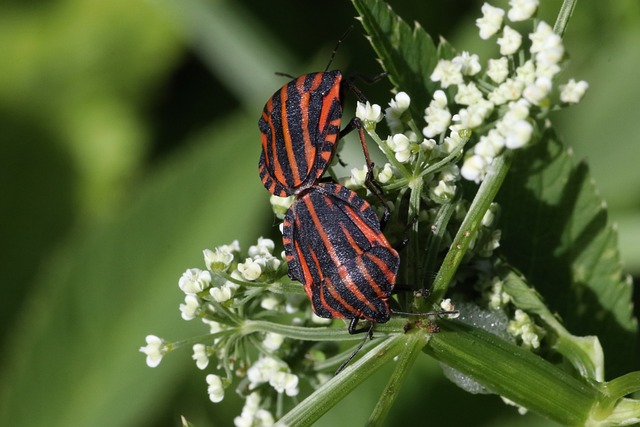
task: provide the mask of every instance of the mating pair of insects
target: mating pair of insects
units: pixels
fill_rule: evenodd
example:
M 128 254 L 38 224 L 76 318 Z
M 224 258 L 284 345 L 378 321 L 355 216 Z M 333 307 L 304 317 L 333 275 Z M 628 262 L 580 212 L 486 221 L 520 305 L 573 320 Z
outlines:
M 259 173 L 264 186 L 273 194 L 280 197 L 295 196 L 295 200 L 285 216 L 283 227 L 283 240 L 290 277 L 302 283 L 318 317 L 349 319 L 349 333 L 365 332 L 371 337 L 374 324 L 388 322 L 391 312 L 388 301 L 393 291 L 400 261 L 398 254 L 381 231 L 390 214 L 379 185 L 373 180 L 373 165 L 367 149 L 362 123 L 356 116 L 341 130 L 344 97 L 347 91 L 354 92 L 361 102 L 367 101 L 353 83 L 353 78 L 343 78 L 341 71 L 326 71 L 301 75 L 287 83 L 268 100 L 258 123 L 262 138 L 262 151 L 259 163 Z M 366 186 L 381 202 L 385 212 L 381 222 L 368 202 L 341 184 L 321 182 L 321 178 L 330 165 L 338 140 L 353 130 L 358 131 L 368 170 Z M 359 320 L 369 321 L 369 327 L 357 328 Z M 366 339 L 338 371 L 344 367 L 365 342 Z M 384 73 L 373 80 L 385 77 Z

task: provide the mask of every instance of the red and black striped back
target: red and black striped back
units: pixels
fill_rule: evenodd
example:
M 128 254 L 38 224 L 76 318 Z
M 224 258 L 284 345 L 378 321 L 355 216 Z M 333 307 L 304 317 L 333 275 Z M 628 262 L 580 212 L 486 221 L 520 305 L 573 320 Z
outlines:
M 322 176 L 330 161 L 340 132 L 342 109 L 340 99 L 341 71 L 333 71 L 312 73 L 300 76 L 286 84 L 272 96 L 266 104 L 258 123 L 262 138 L 262 151 L 259 163 L 259 174 L 264 185 L 272 194 L 283 197 L 295 194 L 309 187 Z
M 368 203 L 352 191 L 338 184 L 317 184 L 300 194 L 286 215 L 283 227 L 283 240 L 291 278 L 302 283 L 311 301 L 314 312 L 320 317 L 329 318 L 364 319 L 381 324 L 389 320 L 390 312 L 387 300 L 390 296 L 395 282 L 400 258 L 380 230 L 379 220 Z

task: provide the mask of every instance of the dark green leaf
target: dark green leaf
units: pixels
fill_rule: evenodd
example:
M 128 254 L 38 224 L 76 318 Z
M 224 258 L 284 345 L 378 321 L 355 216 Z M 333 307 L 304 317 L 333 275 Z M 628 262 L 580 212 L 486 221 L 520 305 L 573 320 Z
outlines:
M 369 35 L 369 39 L 381 62 L 395 88 L 407 92 L 411 98 L 411 112 L 415 121 L 421 121 L 424 114 L 424 110 L 430 101 L 436 85 L 430 80 L 430 76 L 437 62 L 436 48 L 432 39 L 417 22 L 412 28 L 394 13 L 392 9 L 385 3 L 379 0 L 352 0 L 355 8 L 359 12 L 363 27 Z
M 552 131 L 546 131 L 542 142 L 518 153 L 498 197 L 503 209 L 501 251 L 508 261 L 521 270 L 529 282 L 542 294 L 551 310 L 559 314 L 568 330 L 575 335 L 597 335 L 601 341 L 606 357 L 606 376 L 610 378 L 632 370 L 638 363 L 635 335 L 637 324 L 632 311 L 632 287 L 623 275 L 617 245 L 617 235 L 608 220 L 605 205 L 599 196 L 585 164 L 575 163 L 570 152 L 564 149 Z

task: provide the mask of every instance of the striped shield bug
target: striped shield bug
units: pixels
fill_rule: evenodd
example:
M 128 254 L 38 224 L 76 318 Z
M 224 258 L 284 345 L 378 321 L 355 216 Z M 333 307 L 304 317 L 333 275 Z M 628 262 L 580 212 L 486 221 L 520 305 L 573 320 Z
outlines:
M 283 239 L 290 277 L 302 283 L 316 315 L 325 318 L 341 318 L 350 320 L 348 331 L 352 334 L 367 332 L 366 337 L 335 373 L 341 372 L 372 335 L 374 324 L 387 322 L 392 314 L 423 316 L 450 314 L 455 312 L 406 313 L 390 309 L 389 300 L 394 289 L 400 260 L 397 252 L 389 243 L 381 230 L 380 221 L 370 205 L 354 192 L 337 183 L 317 183 L 298 194 L 286 215 L 283 224 Z M 356 329 L 359 320 L 369 320 L 369 327 Z
M 311 301 L 313 310 L 319 317 L 352 319 L 348 331 L 355 334 L 358 320 L 369 320 L 371 324 L 388 322 L 390 315 L 388 301 L 394 286 L 399 265 L 399 256 L 381 232 L 380 221 L 368 203 L 352 191 L 338 184 L 326 183 L 313 186 L 300 193 L 286 215 L 283 226 L 283 241 L 291 278 L 302 283 Z
M 340 39 L 333 52 L 325 71 L 306 74 L 294 78 L 280 88 L 267 102 L 258 123 L 262 140 L 262 151 L 259 163 L 259 174 L 264 186 L 274 195 L 284 197 L 297 194 L 313 185 L 324 173 L 330 164 L 338 140 L 348 133 L 357 129 L 370 176 L 366 185 L 379 197 L 379 189 L 371 184 L 373 167 L 365 141 L 362 123 L 356 116 L 341 130 L 345 91 L 352 91 L 362 103 L 367 101 L 353 82 L 354 76 L 345 78 L 339 70 L 327 71 L 342 39 Z M 387 75 L 381 74 L 372 78 L 363 80 L 372 83 Z

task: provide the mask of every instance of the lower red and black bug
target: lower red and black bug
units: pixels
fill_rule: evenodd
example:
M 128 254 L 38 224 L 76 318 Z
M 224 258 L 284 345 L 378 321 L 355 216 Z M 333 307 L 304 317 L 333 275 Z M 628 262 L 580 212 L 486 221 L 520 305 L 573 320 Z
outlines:
M 369 320 L 371 324 L 388 322 L 390 316 L 389 299 L 393 290 L 399 265 L 399 254 L 393 249 L 381 231 L 379 219 L 368 203 L 352 191 L 339 184 L 316 184 L 299 195 L 287 213 L 283 226 L 283 239 L 290 277 L 302 283 L 311 301 L 313 310 L 319 317 L 351 319 L 350 332 L 355 334 L 358 320 Z
M 283 239 L 290 277 L 302 283 L 311 303 L 313 311 L 320 317 L 350 319 L 349 333 L 367 332 L 367 336 L 350 356 L 340 367 L 336 373 L 343 369 L 372 335 L 374 324 L 388 322 L 392 313 L 397 314 L 425 316 L 440 314 L 450 314 L 454 312 L 407 313 L 391 310 L 389 304 L 396 280 L 400 260 L 397 252 L 390 244 L 382 232 L 379 219 L 369 204 L 354 192 L 336 183 L 318 183 L 300 193 L 286 214 L 283 224 Z M 369 321 L 369 326 L 358 329 L 357 325 L 360 320 Z

